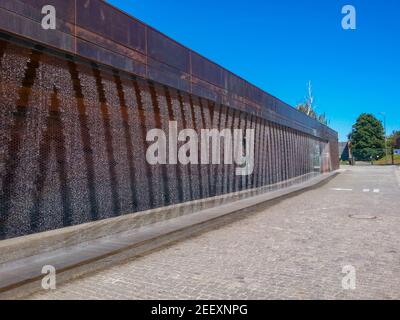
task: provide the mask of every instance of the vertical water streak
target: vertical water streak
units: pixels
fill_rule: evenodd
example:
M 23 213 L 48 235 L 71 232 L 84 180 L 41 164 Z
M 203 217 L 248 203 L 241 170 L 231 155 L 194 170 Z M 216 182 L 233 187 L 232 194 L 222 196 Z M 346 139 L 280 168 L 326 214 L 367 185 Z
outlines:
M 201 113 L 201 117 L 202 129 L 207 129 L 205 111 L 204 113 L 205 107 L 202 101 L 203 101 L 202 98 L 199 98 L 199 104 Z M 208 174 L 207 177 L 208 184 L 207 185 L 207 196 L 210 197 L 211 195 L 212 186 L 211 183 L 211 166 L 207 165 Z M 202 157 L 198 158 L 201 159 L 201 158 Z
M 270 132 L 271 152 L 271 184 L 272 184 L 276 183 L 277 179 L 277 175 L 276 160 L 277 155 L 275 151 L 275 127 L 273 123 L 270 123 Z
M 298 167 L 299 159 L 297 156 L 296 147 L 295 143 L 296 144 L 295 136 L 292 129 L 290 129 L 290 141 L 291 149 L 290 162 L 290 166 L 293 166 L 293 170 L 291 175 L 290 178 L 293 178 L 297 176 L 298 174 Z
M 303 161 L 303 167 L 302 174 L 306 174 L 307 172 L 307 150 L 306 145 L 307 137 L 306 135 L 302 135 L 302 143 Z
M 116 85 L 119 101 L 120 107 L 120 111 L 122 118 L 123 125 L 124 137 L 127 153 L 127 159 L 129 174 L 129 182 L 131 194 L 132 208 L 133 212 L 137 211 L 138 205 L 138 198 L 136 186 L 135 169 L 134 162 L 133 147 L 132 132 L 130 124 L 130 119 L 128 111 L 128 107 L 126 101 L 122 83 L 119 73 L 115 71 L 114 74 L 114 80 Z
M 246 111 L 245 116 L 243 134 L 243 154 L 244 154 L 249 151 L 247 149 L 246 136 L 246 132 L 248 128 L 249 116 L 249 115 Z M 240 179 L 240 189 L 241 191 L 247 188 L 248 176 L 249 175 L 242 175 Z
M 297 145 L 298 141 L 297 137 L 298 137 L 293 130 L 291 130 L 291 134 L 292 138 L 291 137 L 292 149 L 292 160 L 295 166 L 295 167 L 292 178 L 293 177 L 295 177 L 299 176 L 299 168 L 301 164 L 300 158 L 299 149 Z
M 285 146 L 284 131 L 283 127 L 282 125 L 278 125 L 278 139 L 277 150 L 279 153 L 279 163 L 280 169 L 279 174 L 280 172 L 279 181 L 280 182 L 281 182 L 285 180 L 285 166 L 286 168 L 285 159 L 285 148 L 281 146 Z
M 44 196 L 44 188 L 48 173 L 47 167 L 49 163 L 51 148 L 51 144 L 54 143 L 54 148 L 57 161 L 57 169 L 59 177 L 63 215 L 63 227 L 70 226 L 72 221 L 71 198 L 71 193 L 68 184 L 65 141 L 64 135 L 63 124 L 61 117 L 60 106 L 60 102 L 58 96 L 58 91 L 56 87 L 54 87 L 51 97 L 51 102 L 49 106 L 45 130 L 41 140 L 39 152 L 39 170 L 33 185 L 36 187 L 33 197 L 33 207 L 30 214 L 31 224 L 31 229 L 34 233 L 40 230 L 40 226 L 39 222 L 40 216 L 40 209 Z
M 265 153 L 263 173 L 263 181 L 262 185 L 265 186 L 265 185 L 269 185 L 271 180 L 271 150 L 270 135 L 270 131 L 269 122 L 264 119 L 262 119 L 264 130 L 263 136 L 265 141 L 264 142 L 264 153 Z
M 285 126 L 287 144 L 288 148 L 287 149 L 286 161 L 287 169 L 287 173 L 285 177 L 286 181 L 294 176 L 295 166 L 294 164 L 295 160 L 293 156 L 293 155 L 292 134 L 291 129 Z
M 145 146 L 144 150 L 146 150 L 147 143 L 146 138 L 147 135 L 145 123 L 146 123 L 146 113 L 143 104 L 142 97 L 140 93 L 140 87 L 136 78 L 133 78 L 132 80 L 135 93 L 136 99 L 138 106 L 139 123 L 141 135 L 140 142 Z M 155 199 L 154 194 L 154 188 L 151 183 L 151 175 L 152 177 L 151 171 L 150 164 L 144 159 L 145 173 L 147 185 L 147 189 L 149 193 L 150 206 L 153 207 L 155 206 L 154 199 Z
M 201 176 L 201 168 L 200 161 L 201 157 L 200 150 L 200 146 L 198 149 L 198 155 L 199 163 L 196 165 L 198 173 L 199 193 L 199 195 L 201 199 L 204 198 L 203 191 Z M 189 102 L 191 111 L 192 127 L 198 134 L 200 138 L 199 132 L 196 121 L 196 117 L 195 115 L 193 99 L 191 94 L 189 94 Z
M 37 50 L 32 50 L 30 55 L 20 89 L 18 91 L 18 99 L 16 103 L 16 110 L 13 114 L 15 120 L 14 121 L 10 134 L 11 138 L 9 141 L 7 148 L 8 152 L 5 163 L 4 170 L 5 174 L 2 179 L 2 184 L 3 192 L 0 196 L 0 239 L 4 239 L 6 235 L 5 224 L 10 213 L 11 203 L 11 198 L 12 198 L 16 172 L 19 164 L 19 154 L 21 147 L 21 135 L 24 131 L 26 126 L 27 111 L 32 87 L 37 77 L 37 73 L 40 63 L 42 52 Z
M 245 187 L 246 189 L 251 188 L 251 187 L 253 183 L 254 172 L 254 170 L 252 174 L 245 175 Z M 253 130 L 254 120 L 254 116 L 253 114 L 247 115 L 247 120 L 246 129 L 250 129 Z M 246 154 L 249 155 L 250 155 L 249 151 L 247 147 L 247 137 L 246 130 L 245 129 L 244 134 L 246 138 Z M 254 136 L 254 140 L 256 138 L 255 134 Z M 255 159 L 252 160 L 255 161 Z
M 230 127 L 232 134 L 232 155 L 233 163 L 232 168 L 233 169 L 229 170 L 228 177 L 228 192 L 233 192 L 235 189 L 235 163 L 235 158 L 234 139 L 234 133 L 235 125 L 236 113 L 236 109 L 232 109 L 232 113 L 230 117 L 230 121 L 231 123 Z
M 100 102 L 100 108 L 102 116 L 105 136 L 105 142 L 106 146 L 108 163 L 110 179 L 112 200 L 113 214 L 115 216 L 119 215 L 121 212 L 120 204 L 119 200 L 118 183 L 117 173 L 115 167 L 116 163 L 112 141 L 112 130 L 111 126 L 110 115 L 108 109 L 104 86 L 102 79 L 101 73 L 99 69 L 96 65 L 92 65 L 92 71 L 95 78 L 97 90 L 98 98 Z
M 213 195 L 215 196 L 220 194 L 220 176 L 219 171 L 221 168 L 222 159 L 220 158 L 220 160 L 221 160 L 219 164 L 213 165 L 214 181 Z M 218 112 L 217 121 L 216 125 L 213 121 L 213 128 L 216 128 L 220 133 L 221 129 L 221 124 L 222 110 L 222 106 L 220 105 L 219 104 L 217 108 Z M 220 149 L 215 151 L 219 153 L 221 157 L 221 147 Z M 215 108 L 214 111 L 215 113 Z
M 228 188 L 229 182 L 229 178 L 231 169 L 231 165 L 224 162 L 223 172 L 222 189 L 224 194 L 229 192 L 229 186 Z M 225 120 L 224 129 L 230 129 L 230 124 L 229 126 L 230 118 L 230 112 L 231 108 L 227 107 L 225 109 L 226 111 L 225 116 Z M 225 147 L 224 149 L 223 160 L 225 157 L 225 152 L 229 152 L 228 151 L 232 153 L 232 150 L 225 150 Z M 231 130 L 232 136 L 233 134 Z
M 87 186 L 89 193 L 90 210 L 91 210 L 90 214 L 93 221 L 97 221 L 99 214 L 99 210 L 96 193 L 95 174 L 93 152 L 91 144 L 90 129 L 89 131 L 88 117 L 82 89 L 82 85 L 76 63 L 72 61 L 68 61 L 69 72 L 73 83 L 73 87 L 77 104 L 78 117 L 80 125 L 80 132 L 85 162 L 87 181 Z
M 270 144 L 269 124 L 268 123 L 265 119 L 262 119 L 263 130 L 264 148 L 264 152 L 265 156 L 264 158 L 263 173 L 262 186 L 264 186 L 270 184 L 270 177 L 271 173 L 270 168 L 271 163 Z
M 179 202 L 183 202 L 184 198 L 183 189 L 183 173 L 181 167 L 182 166 L 177 165 L 173 166 L 176 168 L 175 173 L 176 178 L 178 182 L 177 189 Z M 171 96 L 169 90 L 169 89 L 165 84 L 164 87 L 164 91 L 167 103 L 167 109 L 169 121 L 176 121 L 177 119 L 175 118 L 173 109 Z
M 4 57 L 8 44 L 8 42 L 4 41 L 5 40 L 0 40 L 0 68 L 2 67 L 3 55 Z
M 236 171 L 234 174 L 234 178 L 233 182 L 234 186 L 234 192 L 241 191 L 240 188 L 240 183 L 241 177 L 236 175 Z M 242 111 L 238 110 L 237 113 L 237 124 L 236 128 L 239 129 L 243 129 L 242 126 Z M 239 151 L 241 150 L 238 150 L 234 149 L 235 155 L 240 156 Z M 241 142 L 237 142 L 238 144 Z
M 290 158 L 290 151 L 291 153 L 290 146 L 290 133 L 287 127 L 282 127 L 282 134 L 283 150 L 283 181 L 288 180 L 289 176 L 290 178 L 292 167 L 291 169 L 290 163 L 291 159 Z
M 156 91 L 153 83 L 150 83 L 149 86 L 151 98 L 152 102 L 155 126 L 157 128 L 162 130 L 161 113 L 157 97 Z M 160 182 L 161 188 L 163 205 L 169 205 L 171 202 L 170 195 L 167 188 L 168 184 L 168 179 L 167 168 L 165 165 L 161 165 L 161 173 L 162 177 Z
M 284 159 L 285 153 L 285 143 L 283 135 L 283 127 L 280 125 L 278 125 L 277 128 L 277 134 L 278 140 L 277 147 L 277 151 L 279 154 L 279 162 L 278 160 L 280 170 L 279 171 L 279 177 L 278 182 L 280 182 L 284 180 L 285 178 L 284 179 L 285 161 L 285 157 Z
M 300 168 L 300 175 L 303 175 L 304 173 L 304 138 L 303 134 L 300 134 L 299 137 L 299 146 L 298 146 L 300 149 L 301 167 Z
M 210 181 L 210 196 L 214 196 L 217 194 L 215 193 L 216 187 L 216 179 L 214 171 L 214 166 L 210 163 L 212 163 L 212 159 L 211 154 L 210 152 L 210 162 L 209 166 L 210 170 L 210 177 L 209 175 Z M 207 100 L 207 102 L 210 118 L 210 128 L 208 129 L 213 129 L 214 127 L 214 122 L 216 103 L 212 101 Z M 211 149 L 212 148 L 208 149 L 211 150 Z
M 179 102 L 180 110 L 182 121 L 182 125 L 184 129 L 187 129 L 187 124 L 184 107 L 182 95 L 180 91 L 178 89 L 177 94 L 178 100 Z M 188 172 L 189 176 L 187 180 L 188 180 L 189 187 L 188 191 L 189 189 L 190 200 L 193 200 L 193 195 L 192 178 L 191 180 L 192 172 L 192 168 L 189 164 L 188 166 Z
M 261 122 L 261 118 L 257 117 L 256 118 L 256 142 L 255 146 L 256 150 L 255 157 L 256 157 L 254 171 L 255 172 L 254 187 L 260 187 L 262 183 L 263 172 L 264 156 L 264 147 L 263 149 L 264 142 L 263 135 L 262 137 L 263 127 Z

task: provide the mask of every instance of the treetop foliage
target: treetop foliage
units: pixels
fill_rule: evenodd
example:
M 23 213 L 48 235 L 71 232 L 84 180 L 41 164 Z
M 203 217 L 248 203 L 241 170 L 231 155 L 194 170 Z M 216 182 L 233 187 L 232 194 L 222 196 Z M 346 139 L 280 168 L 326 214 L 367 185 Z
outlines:
M 364 113 L 360 115 L 353 126 L 352 131 L 349 136 L 351 144 L 353 156 L 358 160 L 367 161 L 374 160 L 382 158 L 385 154 L 385 137 L 384 128 L 381 121 L 371 114 Z

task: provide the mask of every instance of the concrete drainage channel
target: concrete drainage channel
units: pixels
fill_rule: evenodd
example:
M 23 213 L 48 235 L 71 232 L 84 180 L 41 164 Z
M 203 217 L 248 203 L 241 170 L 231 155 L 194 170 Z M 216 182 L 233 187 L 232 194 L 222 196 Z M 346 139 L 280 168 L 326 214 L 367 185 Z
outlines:
M 3 261 L 0 265 L 0 299 L 20 299 L 38 291 L 42 290 L 41 283 L 43 276 L 41 272 L 44 265 L 53 265 L 57 271 L 57 285 L 76 279 L 151 252 L 172 243 L 216 227 L 244 218 L 261 207 L 268 205 L 270 200 L 274 200 L 313 188 L 319 187 L 342 171 L 338 171 L 318 176 L 304 183 L 293 185 L 284 189 L 264 193 L 212 207 L 164 221 L 160 221 L 89 241 L 85 241 L 45 252 L 38 252 L 31 256 L 22 256 L 16 260 Z M 0 248 L 0 253 L 15 251 L 26 251 L 27 242 L 22 238 L 17 240 L 13 248 Z M 62 241 L 65 235 L 60 235 L 57 240 L 57 230 L 51 241 Z

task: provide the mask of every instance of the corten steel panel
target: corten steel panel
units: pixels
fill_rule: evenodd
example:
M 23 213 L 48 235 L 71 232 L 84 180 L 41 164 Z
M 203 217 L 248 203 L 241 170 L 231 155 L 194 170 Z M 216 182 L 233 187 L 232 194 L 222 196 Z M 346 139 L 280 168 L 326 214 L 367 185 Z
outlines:
M 160 62 L 151 58 L 148 58 L 147 76 L 150 79 L 176 88 L 188 92 L 190 91 L 190 75 L 181 71 L 180 70 Z
M 76 1 L 72 0 L 1 0 L 0 5 L 0 29 L 71 53 L 78 54 L 104 64 L 170 85 L 177 84 L 178 88 L 232 107 L 264 117 L 273 122 L 331 141 L 337 141 L 337 133 L 294 109 L 288 105 L 214 63 L 184 47 L 150 27 L 101 0 Z M 41 8 L 44 4 L 54 5 L 58 13 L 57 31 L 45 31 L 40 28 Z
M 97 61 L 101 62 L 103 64 L 108 64 L 118 68 L 122 70 L 128 71 L 137 75 L 145 77 L 146 73 L 146 69 L 147 69 L 145 64 L 135 60 L 129 59 L 125 56 L 117 53 L 97 46 L 91 42 L 85 41 L 77 38 L 76 45 L 76 51 L 80 56 Z
M 0 6 L 0 32 L 3 30 L 11 34 L 15 34 L 19 36 L 22 36 L 27 39 L 33 40 L 38 44 L 43 44 L 70 52 L 75 52 L 75 40 L 72 33 L 63 31 L 64 27 L 59 30 L 53 30 L 49 31 L 42 28 L 39 22 L 31 19 L 19 13 L 14 12 Z
M 221 88 L 226 88 L 226 72 L 222 68 L 201 56 L 191 51 L 191 69 L 192 75 L 201 79 L 207 79 L 210 83 L 215 85 Z
M 222 102 L 223 98 L 223 94 L 222 90 L 218 90 L 217 88 L 214 88 L 212 84 L 199 80 L 196 79 L 195 81 L 191 83 L 191 93 L 200 97 L 208 99 L 214 101 L 218 103 Z M 236 108 L 239 109 L 240 111 L 240 108 Z
M 147 50 L 148 56 L 152 58 L 175 68 L 182 72 L 189 73 L 190 71 L 190 54 L 189 50 L 168 38 L 154 29 L 148 28 L 147 31 Z
M 43 15 L 41 12 L 42 8 L 46 5 L 53 5 L 58 11 L 57 16 L 57 29 L 63 32 L 73 33 L 74 28 L 75 14 L 75 5 L 74 1 L 56 0 L 34 0 L 30 1 L 18 0 L 0 0 L 0 7 L 1 7 L 8 11 L 37 22 L 41 22 Z
M 263 91 L 246 81 L 229 72 L 227 76 L 227 81 L 228 85 L 227 87 L 228 91 L 233 93 L 237 95 L 250 100 L 254 102 L 259 105 L 263 105 Z
M 75 10 L 75 1 L 55 0 L 1 0 L 0 3 L 1 6 L 9 8 L 13 8 L 21 12 L 24 12 L 29 15 L 36 15 L 37 20 L 41 20 L 43 16 L 38 14 L 42 9 L 46 5 L 52 5 L 58 9 L 57 17 L 69 22 L 74 22 Z M 36 11 L 32 10 L 34 7 Z
M 119 11 L 110 8 L 110 6 L 102 1 L 76 1 L 76 24 L 80 27 L 86 29 L 95 33 L 102 37 L 106 38 L 130 48 L 145 53 L 146 48 L 145 29 L 145 25 L 135 20 Z

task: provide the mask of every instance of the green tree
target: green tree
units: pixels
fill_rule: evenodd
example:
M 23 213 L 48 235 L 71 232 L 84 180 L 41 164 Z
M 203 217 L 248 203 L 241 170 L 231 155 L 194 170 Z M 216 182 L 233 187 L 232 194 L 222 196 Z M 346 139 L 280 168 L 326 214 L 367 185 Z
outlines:
M 352 151 L 353 155 L 356 160 L 367 161 L 374 160 L 382 158 L 385 154 L 385 141 L 384 128 L 381 121 L 379 120 L 371 114 L 366 114 L 364 113 L 359 116 L 356 122 L 353 126 L 352 131 L 349 136 L 349 140 L 351 141 Z

